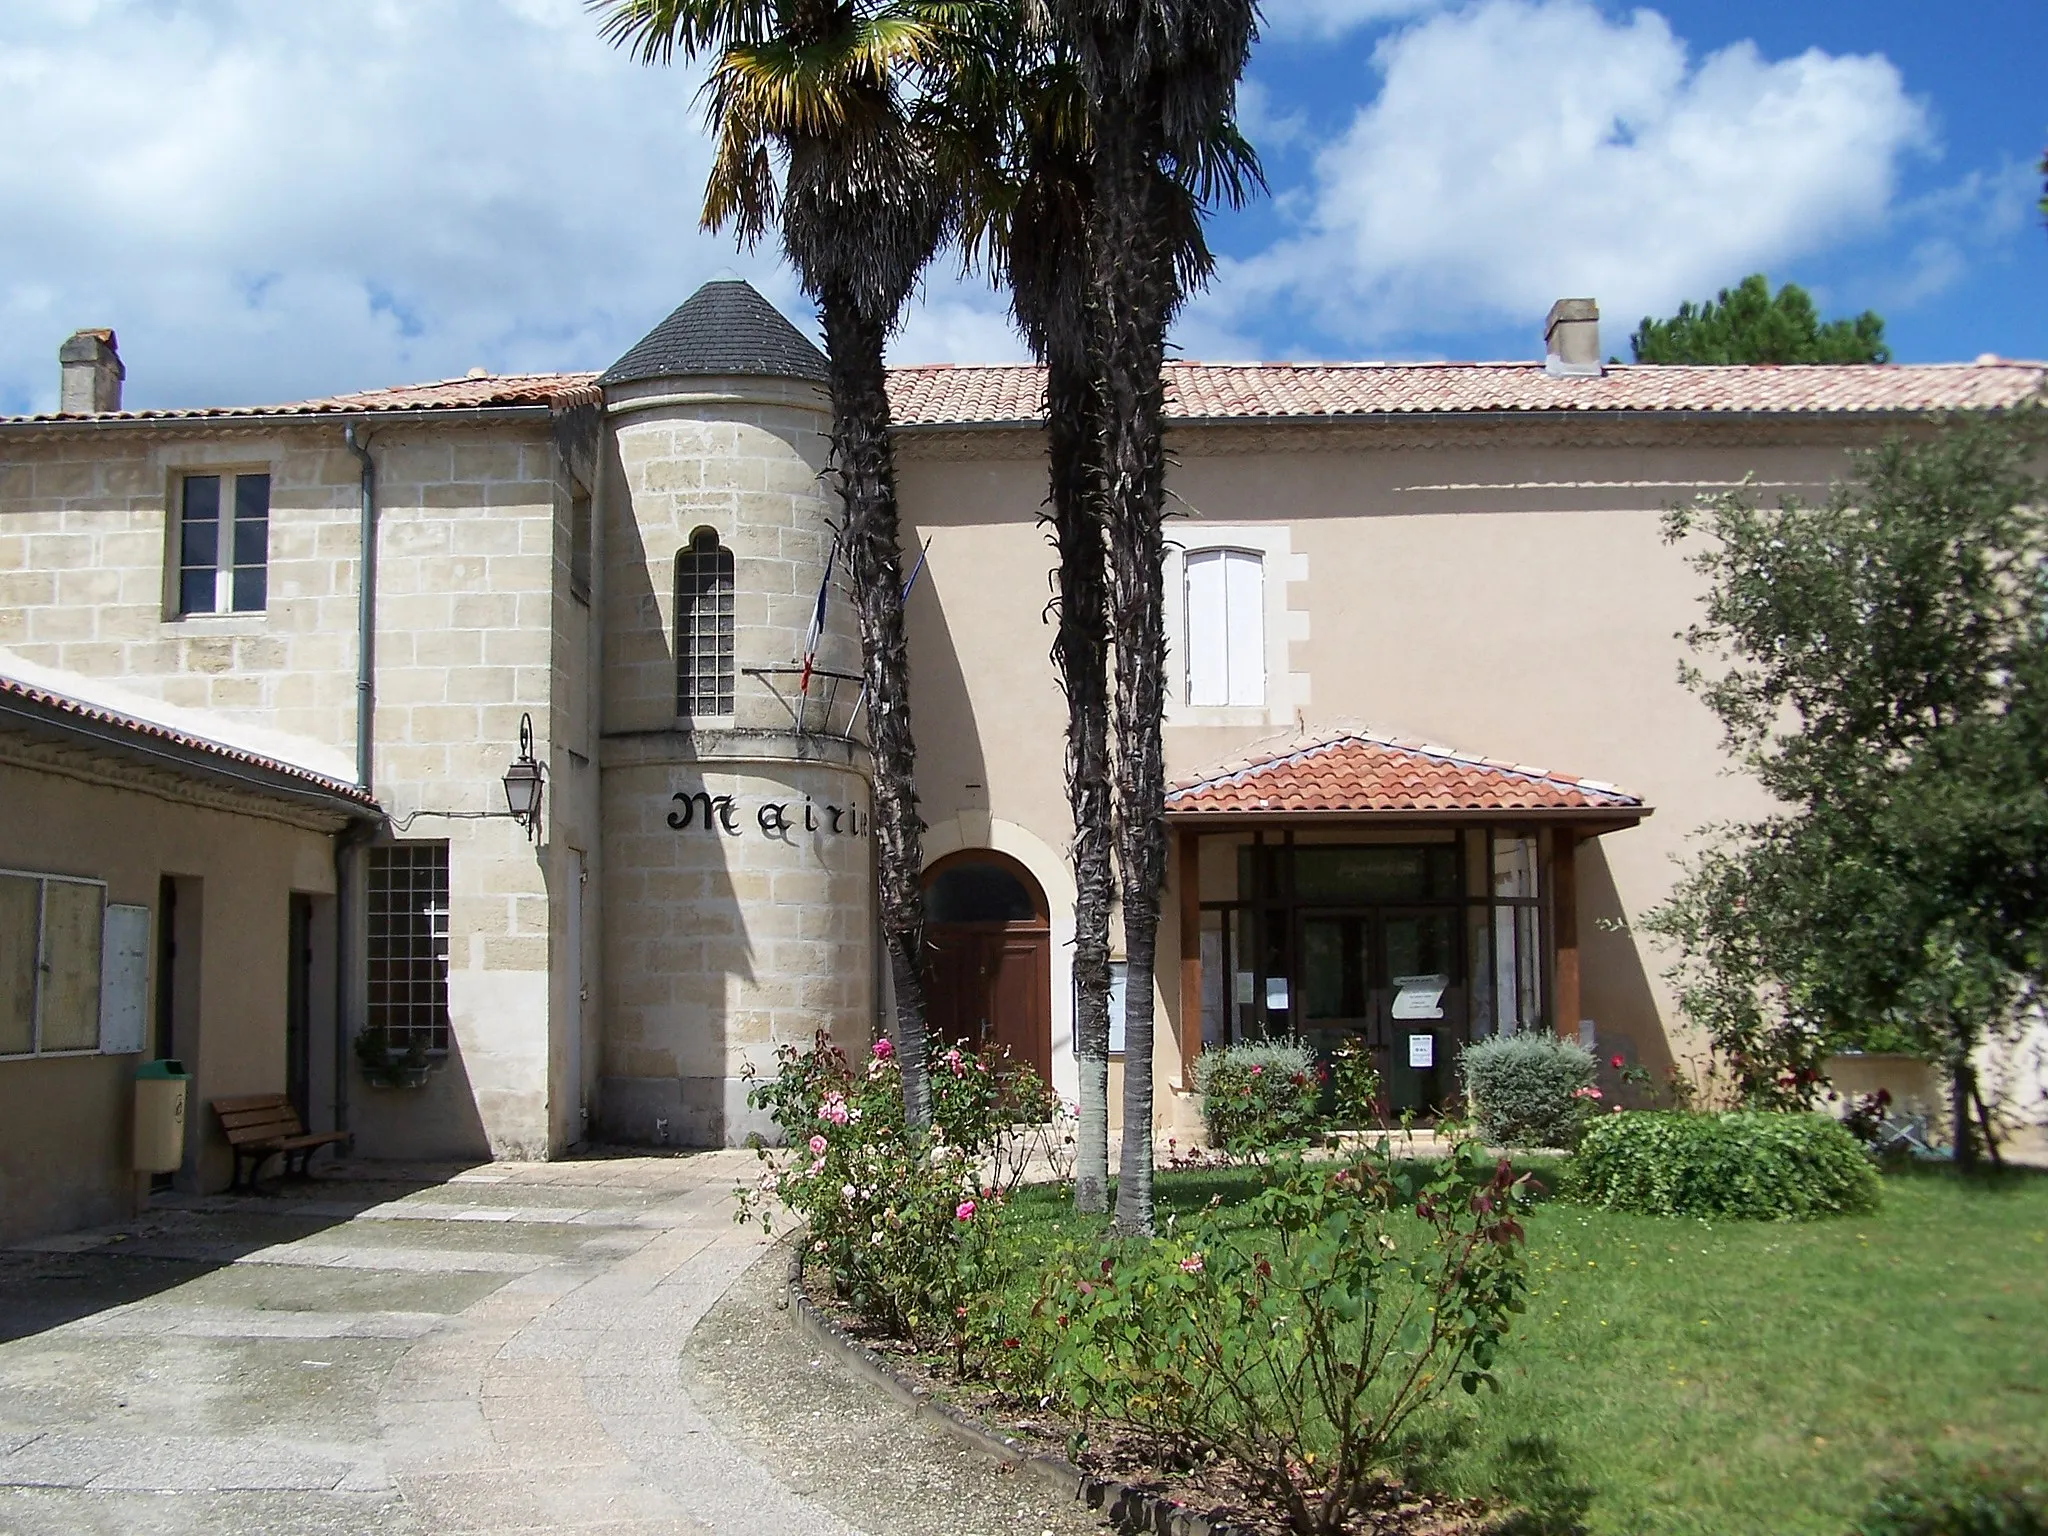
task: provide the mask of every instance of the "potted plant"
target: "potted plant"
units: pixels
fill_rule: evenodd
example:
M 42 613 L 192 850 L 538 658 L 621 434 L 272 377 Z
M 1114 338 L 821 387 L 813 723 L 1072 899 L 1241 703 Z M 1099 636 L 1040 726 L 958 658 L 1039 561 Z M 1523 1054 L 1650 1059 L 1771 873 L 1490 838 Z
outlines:
M 364 1079 L 373 1086 L 417 1088 L 426 1085 L 429 1069 L 429 1060 L 425 1048 L 416 1040 L 402 1049 L 393 1044 L 387 1031 L 379 1025 L 362 1030 L 355 1038 L 355 1051 Z

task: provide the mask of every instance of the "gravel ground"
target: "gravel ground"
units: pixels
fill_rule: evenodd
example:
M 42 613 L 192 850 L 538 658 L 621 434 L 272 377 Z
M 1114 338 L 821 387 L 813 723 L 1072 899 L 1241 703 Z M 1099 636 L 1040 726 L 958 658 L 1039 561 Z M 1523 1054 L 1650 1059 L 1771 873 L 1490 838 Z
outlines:
M 1093 1536 L 1112 1529 L 1099 1515 L 1028 1474 L 1007 1470 L 852 1376 L 798 1332 L 786 1302 L 787 1249 L 777 1246 L 735 1283 L 694 1329 L 683 1352 L 683 1378 L 688 1389 L 724 1434 L 743 1445 L 777 1480 L 826 1507 L 869 1536 Z

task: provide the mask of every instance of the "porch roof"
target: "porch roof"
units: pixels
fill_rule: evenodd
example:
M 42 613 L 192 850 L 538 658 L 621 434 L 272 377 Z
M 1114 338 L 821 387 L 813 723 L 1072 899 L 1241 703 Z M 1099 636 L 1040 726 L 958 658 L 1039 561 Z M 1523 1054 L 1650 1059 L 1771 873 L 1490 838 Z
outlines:
M 1361 732 L 1347 732 L 1301 742 L 1251 757 L 1174 785 L 1166 795 L 1167 816 L 1182 824 L 1289 817 L 1373 816 L 1423 820 L 1517 819 L 1592 823 L 1599 832 L 1633 825 L 1652 813 L 1648 804 L 1611 784 L 1459 752 L 1443 746 Z

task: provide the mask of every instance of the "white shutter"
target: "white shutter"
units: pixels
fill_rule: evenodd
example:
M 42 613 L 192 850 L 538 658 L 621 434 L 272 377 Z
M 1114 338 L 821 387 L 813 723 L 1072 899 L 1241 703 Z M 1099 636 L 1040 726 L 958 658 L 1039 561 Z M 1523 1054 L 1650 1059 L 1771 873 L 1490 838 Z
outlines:
M 1265 677 L 1264 650 L 1263 569 L 1260 555 L 1242 551 L 1227 551 L 1224 560 L 1228 637 L 1228 702 L 1232 705 L 1263 706 Z
M 145 1049 L 151 912 L 147 906 L 109 904 L 104 910 L 99 1049 L 102 1054 L 137 1054 Z
M 1226 551 L 1192 551 L 1185 556 L 1188 702 L 1192 706 L 1215 706 L 1229 703 L 1229 631 L 1226 586 Z

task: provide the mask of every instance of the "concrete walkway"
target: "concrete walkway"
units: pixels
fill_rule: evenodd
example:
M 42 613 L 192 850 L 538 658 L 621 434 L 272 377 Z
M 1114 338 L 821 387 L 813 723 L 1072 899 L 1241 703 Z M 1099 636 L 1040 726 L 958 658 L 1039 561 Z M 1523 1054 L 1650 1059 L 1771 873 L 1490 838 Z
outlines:
M 568 1533 L 858 1536 L 841 1518 L 787 1488 L 715 1429 L 682 1384 L 682 1346 L 700 1317 L 763 1252 L 759 1231 L 734 1225 L 730 1189 L 758 1166 L 746 1152 L 432 1171 L 356 1166 L 269 1197 L 175 1200 L 128 1228 L 53 1240 L 0 1254 L 0 1536 L 112 1533 Z

